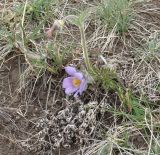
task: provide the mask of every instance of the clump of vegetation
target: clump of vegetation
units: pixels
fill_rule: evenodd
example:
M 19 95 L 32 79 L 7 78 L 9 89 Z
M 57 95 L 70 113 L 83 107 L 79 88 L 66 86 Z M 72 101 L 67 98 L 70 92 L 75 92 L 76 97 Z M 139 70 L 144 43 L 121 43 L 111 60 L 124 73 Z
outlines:
M 121 34 L 127 31 L 130 23 L 132 19 L 132 14 L 131 2 L 128 0 L 104 0 L 100 6 L 98 10 L 99 13 L 104 23 L 106 23 L 108 28 L 111 29 L 115 28 L 117 32 Z
M 20 3 L 21 4 L 15 7 L 16 13 L 17 15 L 21 15 L 21 14 L 24 10 L 26 14 L 29 22 L 39 22 L 43 20 L 48 20 L 52 14 L 50 14 L 51 8 L 52 7 L 56 7 L 56 4 L 58 4 L 58 1 L 56 0 L 45 0 L 47 1 L 41 0 L 32 0 L 34 1 L 29 2 L 31 1 L 26 1 L 25 5 Z
M 147 38 L 145 44 L 144 43 L 143 48 L 138 48 L 140 49 L 136 50 L 135 55 L 137 54 L 138 55 L 143 59 L 147 61 L 148 62 L 152 62 L 150 61 L 159 59 L 160 43 L 159 32 L 155 32 L 151 34 L 150 37 Z

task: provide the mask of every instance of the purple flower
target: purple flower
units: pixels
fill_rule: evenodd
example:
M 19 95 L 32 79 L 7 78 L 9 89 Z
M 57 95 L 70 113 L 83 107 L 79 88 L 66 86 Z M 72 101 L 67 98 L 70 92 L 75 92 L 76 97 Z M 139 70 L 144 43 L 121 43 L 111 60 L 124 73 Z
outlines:
M 73 67 L 67 66 L 69 67 L 65 67 L 65 69 L 66 73 L 70 76 L 66 78 L 63 81 L 63 88 L 65 89 L 65 93 L 68 95 L 72 94 L 73 93 L 74 93 L 74 97 L 77 97 L 78 93 L 79 94 L 81 95 L 84 90 L 85 90 L 87 85 L 87 81 L 84 77 L 82 73 L 78 71 Z

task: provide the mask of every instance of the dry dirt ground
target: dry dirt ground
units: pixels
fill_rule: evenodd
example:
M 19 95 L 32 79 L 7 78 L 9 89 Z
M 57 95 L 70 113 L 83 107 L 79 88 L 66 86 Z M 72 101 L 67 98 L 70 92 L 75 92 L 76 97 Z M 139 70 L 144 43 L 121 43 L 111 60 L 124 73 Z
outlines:
M 11 56 L 11 59 L 7 62 L 2 65 L 0 72 L 1 76 L 0 77 L 0 91 L 1 89 L 0 100 L 1 107 L 0 114 L 0 122 L 1 120 L 0 127 L 0 135 L 1 133 L 0 140 L 0 154 L 4 155 L 23 154 L 24 154 L 23 150 L 17 147 L 14 140 L 13 133 L 16 133 L 18 128 L 17 123 L 17 121 L 20 119 L 15 117 L 13 113 L 15 113 L 15 115 L 18 108 L 18 107 L 21 103 L 17 100 L 17 96 L 16 89 L 19 84 L 19 69 L 18 60 L 16 56 L 15 58 Z M 20 124 L 20 126 L 24 126 L 24 124 Z
M 21 69 L 23 65 L 25 66 L 23 57 L 21 56 L 11 56 L 11 54 L 2 66 L 0 70 L 0 106 L 1 104 L 0 113 L 0 155 L 19 155 L 42 154 L 40 153 L 33 153 L 24 149 L 17 144 L 17 140 L 15 139 L 22 139 L 24 138 L 22 137 L 27 135 L 27 131 L 32 130 L 29 123 L 33 120 L 39 118 L 39 117 L 43 117 L 44 113 L 37 103 L 36 102 L 38 101 L 33 101 L 33 103 L 29 105 L 26 105 L 24 97 L 20 92 L 19 94 L 20 79 Z M 52 154 L 58 155 L 56 154 L 63 154 L 65 155 L 71 153 L 75 152 L 75 148 L 71 148 L 72 151 L 66 149 L 65 151 L 61 150 L 56 150 L 58 151 Z M 42 100 L 42 103 L 45 104 L 46 97 L 47 95 L 44 90 L 43 94 L 41 94 L 39 100 Z M 27 112 L 25 112 L 26 106 L 27 108 Z M 31 99 L 35 98 L 37 97 L 31 97 L 33 98 Z M 39 89 L 39 86 L 38 88 L 35 89 Z M 45 150 L 44 153 L 45 155 Z

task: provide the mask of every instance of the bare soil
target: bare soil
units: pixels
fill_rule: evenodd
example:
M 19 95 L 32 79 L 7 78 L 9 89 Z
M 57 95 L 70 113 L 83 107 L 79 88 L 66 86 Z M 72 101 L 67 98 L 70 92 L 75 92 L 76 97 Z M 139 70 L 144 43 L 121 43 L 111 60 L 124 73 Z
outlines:
M 2 66 L 0 72 L 0 91 L 1 89 L 0 98 L 0 122 L 1 120 L 0 127 L 0 154 L 5 155 L 18 155 L 22 154 L 25 155 L 25 152 L 21 149 L 23 148 L 19 148 L 14 139 L 16 138 L 12 136 L 15 135 L 18 129 L 17 122 L 19 118 L 16 118 L 15 120 L 14 114 L 16 114 L 16 111 L 20 103 L 17 99 L 17 94 L 16 89 L 19 83 L 18 84 L 19 78 L 19 70 L 18 61 L 17 57 L 13 58 L 12 57 L 12 56 L 7 57 L 9 58 Z
M 35 147 L 31 151 L 26 145 L 22 146 L 23 140 L 30 136 L 30 134 L 36 134 L 38 129 L 33 127 L 35 127 L 34 122 L 46 116 L 47 115 L 45 110 L 47 101 L 47 108 L 52 110 L 51 114 L 55 112 L 61 107 L 55 106 L 53 107 L 52 103 L 53 103 L 51 98 L 47 90 L 43 85 L 43 81 L 41 80 L 35 85 L 35 89 L 33 91 L 31 85 L 25 90 L 20 90 L 22 83 L 21 85 L 22 80 L 22 76 L 21 72 L 23 72 L 27 65 L 25 63 L 23 56 L 9 55 L 5 62 L 2 66 L 0 72 L 0 130 L 0 155 L 39 155 L 44 154 L 49 155 L 47 154 L 58 155 L 58 154 L 65 155 L 70 154 L 75 155 L 79 154 L 76 150 L 78 149 L 76 145 L 69 149 L 65 149 L 49 152 L 44 150 L 36 143 Z M 30 101 L 26 102 L 29 96 Z M 32 79 L 31 81 L 36 81 Z

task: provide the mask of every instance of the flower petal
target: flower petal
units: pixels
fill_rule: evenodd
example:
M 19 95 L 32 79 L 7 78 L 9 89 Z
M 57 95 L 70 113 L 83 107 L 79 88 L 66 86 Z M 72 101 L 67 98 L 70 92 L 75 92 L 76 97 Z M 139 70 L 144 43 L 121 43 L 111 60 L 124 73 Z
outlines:
M 73 74 L 75 74 L 77 72 L 75 68 L 73 67 L 67 66 L 69 67 L 65 67 L 65 70 L 67 74 L 73 76 Z
M 78 88 L 73 87 L 69 87 L 65 89 L 65 93 L 68 95 L 70 95 L 70 94 L 75 92 L 75 90 L 76 92 Z
M 73 87 L 73 82 L 72 84 L 73 77 L 68 77 L 63 80 L 63 83 L 62 87 L 64 88 Z
M 86 89 L 87 85 L 87 81 L 84 79 L 83 79 L 80 86 L 78 91 L 80 94 L 80 96 L 85 89 Z
M 84 79 L 83 78 L 83 74 L 79 72 L 77 72 L 73 74 L 73 76 L 80 80 Z

